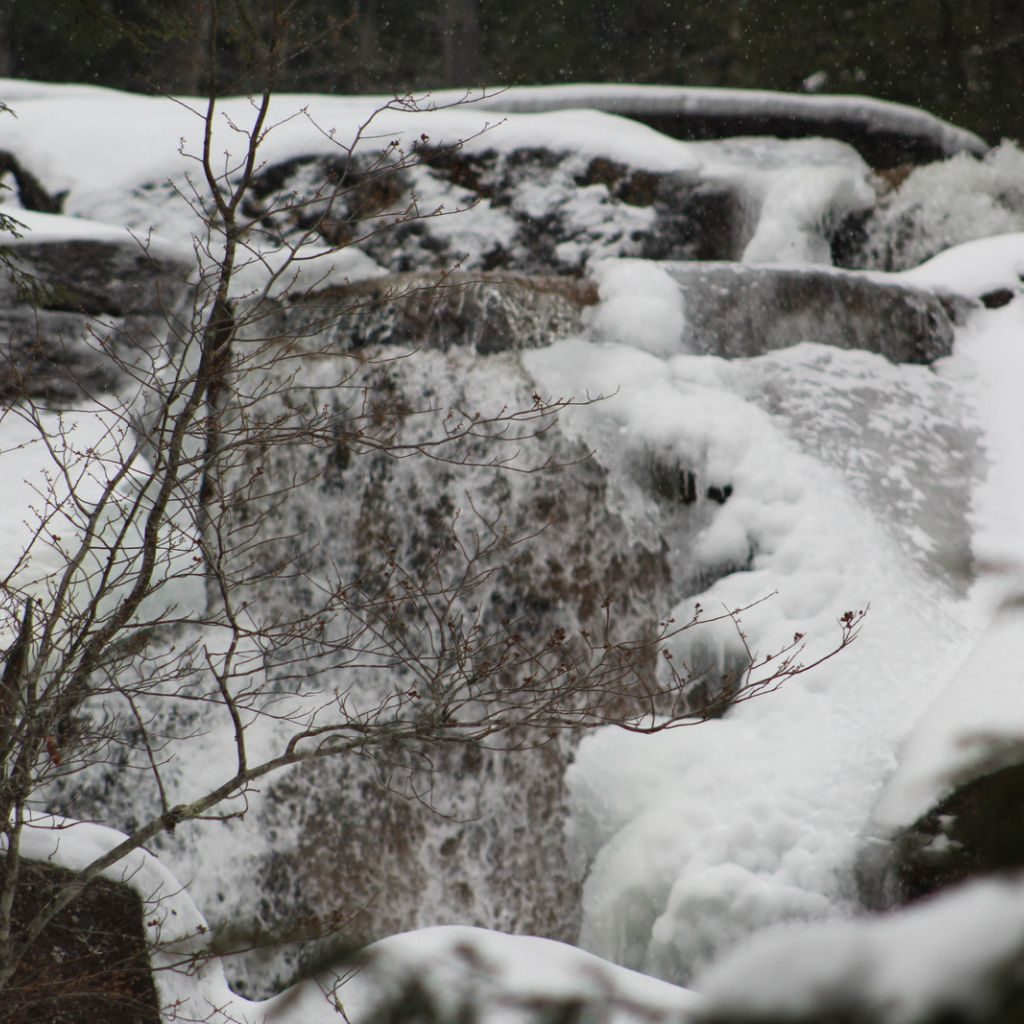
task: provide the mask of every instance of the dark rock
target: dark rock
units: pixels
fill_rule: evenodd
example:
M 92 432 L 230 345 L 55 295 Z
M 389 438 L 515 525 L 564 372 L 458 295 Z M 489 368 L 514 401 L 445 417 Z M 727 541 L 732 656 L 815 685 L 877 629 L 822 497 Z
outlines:
M 140 355 L 162 343 L 186 289 L 187 266 L 164 253 L 146 252 L 128 238 L 123 242 L 77 239 L 42 242 L 19 241 L 9 249 L 16 276 L 0 274 L 0 400 L 9 401 L 27 397 L 61 404 L 92 393 L 114 389 L 125 380 L 124 367 L 134 364 Z
M 869 242 L 869 226 L 874 210 L 868 209 L 854 211 L 843 217 L 833 231 L 829 240 L 831 257 L 834 266 L 849 269 L 862 269 L 869 265 L 866 253 Z
M 0 151 L 0 177 L 9 172 L 14 178 L 19 201 L 25 209 L 39 212 L 55 214 L 61 212 L 66 192 L 51 195 L 33 174 L 24 168 L 13 154 L 7 151 Z
M 650 463 L 650 475 L 652 488 L 658 497 L 669 502 L 689 505 L 696 501 L 697 497 L 696 475 L 693 471 L 676 463 L 667 463 L 659 458 L 652 457 Z
M 875 168 L 889 168 L 909 163 L 918 164 L 938 160 L 950 155 L 942 144 L 928 135 L 908 132 L 901 128 L 880 127 L 867 120 L 845 120 L 841 115 L 817 116 L 811 112 L 735 113 L 692 113 L 683 111 L 667 114 L 637 110 L 627 115 L 666 135 L 683 140 L 699 141 L 746 136 L 765 136 L 787 139 L 821 136 L 844 142 L 856 149 L 868 164 Z
M 148 251 L 126 236 L 124 242 L 93 239 L 72 239 L 41 242 L 19 241 L 9 249 L 17 268 L 39 283 L 42 290 L 41 308 L 52 311 L 125 318 L 135 313 L 170 310 L 180 297 L 185 274 L 192 266 L 175 260 L 164 252 Z M 15 282 L 0 279 L 0 303 L 7 305 L 18 296 Z
M 1013 764 L 993 770 L 964 784 L 903 832 L 887 840 L 874 839 L 867 844 L 858 863 L 858 881 L 862 899 L 868 907 L 883 909 L 911 902 L 972 877 L 1024 869 L 1024 764 Z
M 741 264 L 665 263 L 664 268 L 679 283 L 683 293 L 688 343 L 693 351 L 731 358 L 752 356 L 806 341 L 879 353 L 894 362 L 928 364 L 952 352 L 953 327 L 973 306 L 968 300 L 915 289 L 875 275 L 813 267 L 786 268 Z
M 1015 294 L 1011 289 L 996 289 L 980 296 L 980 300 L 985 307 L 989 309 L 1000 308 L 1010 303 L 1015 298 Z
M 0 1016 L 6 1024 L 97 1024 L 158 1024 L 162 1018 L 151 973 L 143 926 L 143 904 L 137 893 L 127 887 L 100 878 L 90 883 L 79 897 L 47 926 L 17 969 L 10 985 L 5 989 Z M 45 863 L 22 860 L 13 916 L 15 936 L 44 904 L 74 877 L 71 872 Z

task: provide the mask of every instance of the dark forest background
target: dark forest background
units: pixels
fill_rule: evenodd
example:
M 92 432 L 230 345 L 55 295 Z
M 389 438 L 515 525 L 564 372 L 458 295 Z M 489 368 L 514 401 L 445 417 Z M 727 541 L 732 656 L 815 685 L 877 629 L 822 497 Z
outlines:
M 299 0 L 291 20 L 300 44 L 287 62 L 278 86 L 285 90 L 335 93 L 421 91 L 439 87 L 609 81 L 743 87 L 866 94 L 920 106 L 971 129 L 993 142 L 1005 136 L 1024 138 L 1024 0 L 868 0 L 826 3 L 810 0 L 422 0 Z M 201 40 L 210 23 L 208 4 L 193 0 L 0 0 L 0 75 L 59 81 L 89 82 L 135 90 L 195 93 L 211 86 Z M 260 60 L 244 22 L 264 18 L 271 0 L 221 0 L 217 90 L 244 93 Z

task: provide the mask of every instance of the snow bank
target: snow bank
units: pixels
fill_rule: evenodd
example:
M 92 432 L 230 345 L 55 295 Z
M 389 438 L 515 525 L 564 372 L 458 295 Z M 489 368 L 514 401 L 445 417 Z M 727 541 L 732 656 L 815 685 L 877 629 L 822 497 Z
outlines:
M 977 313 L 958 345 L 959 382 L 973 405 L 973 415 L 981 426 L 986 466 L 972 500 L 972 554 L 981 572 L 973 592 L 976 616 L 985 627 L 968 656 L 942 676 L 948 681 L 916 726 L 900 756 L 900 766 L 882 794 L 871 827 L 884 833 L 910 824 L 968 778 L 1024 758 L 1024 705 L 1019 698 L 1024 681 L 1024 633 L 1020 599 L 1024 591 L 1024 466 L 1020 447 L 1024 432 L 1024 408 L 1020 400 L 1019 383 L 1024 377 L 1024 352 L 1020 344 L 1024 323 L 1020 294 L 1024 265 L 1024 235 L 1017 234 L 966 243 L 901 276 L 920 284 L 953 287 L 973 297 L 1003 289 L 1012 299 L 1004 307 Z
M 988 1012 L 1008 1009 L 1007 996 L 1020 1000 L 1019 963 L 1024 944 L 1024 885 L 1018 880 L 976 882 L 933 900 L 892 915 L 805 927 L 776 928 L 762 933 L 699 979 L 699 987 L 708 998 L 710 1014 L 754 1020 L 783 1020 L 864 1019 L 880 1024 L 911 1024 L 922 1020 L 957 1019 L 985 1020 Z

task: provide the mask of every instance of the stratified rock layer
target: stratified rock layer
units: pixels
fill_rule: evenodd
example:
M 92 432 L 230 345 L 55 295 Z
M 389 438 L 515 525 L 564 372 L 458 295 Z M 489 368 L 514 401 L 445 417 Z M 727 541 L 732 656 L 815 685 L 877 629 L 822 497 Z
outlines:
M 890 279 L 826 268 L 765 267 L 731 263 L 665 263 L 665 269 L 679 282 L 684 297 L 687 343 L 695 352 L 732 358 L 753 356 L 806 341 L 878 353 L 895 362 L 928 364 L 952 351 L 954 323 L 971 308 L 966 300 L 904 286 Z
M 147 251 L 126 236 L 124 242 L 75 238 L 40 242 L 20 241 L 8 250 L 16 275 L 0 274 L 0 398 L 6 402 L 28 397 L 59 404 L 92 394 L 115 390 L 126 381 L 125 368 L 137 363 L 139 356 L 162 345 L 186 286 L 188 267 L 165 254 Z

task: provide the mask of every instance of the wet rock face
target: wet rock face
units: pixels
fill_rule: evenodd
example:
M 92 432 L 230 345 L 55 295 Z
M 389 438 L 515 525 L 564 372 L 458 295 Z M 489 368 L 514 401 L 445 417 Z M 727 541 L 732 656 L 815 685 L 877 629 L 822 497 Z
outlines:
M 859 885 L 865 905 L 879 910 L 909 903 L 972 877 L 1024 870 L 1024 763 L 998 768 L 964 784 L 907 829 L 886 842 L 875 840 L 866 847 L 858 867 Z
M 22 276 L 19 281 L 0 273 L 0 400 L 9 401 L 27 397 L 58 404 L 79 398 L 83 394 L 115 390 L 124 380 L 118 361 L 132 364 L 138 356 L 163 342 L 170 320 L 185 290 L 188 267 L 164 255 L 147 253 L 128 239 L 123 243 L 93 240 L 69 240 L 37 243 L 21 242 L 10 247 L 12 262 Z
M 710 265 L 677 263 L 664 267 L 682 288 L 687 327 L 687 343 L 699 354 L 715 354 L 729 358 L 754 356 L 805 341 L 875 352 L 895 362 L 928 364 L 952 351 L 954 322 L 965 316 L 971 305 L 966 300 L 917 290 L 875 277 L 829 269 L 763 267 L 741 264 Z
M 292 916 L 329 911 L 351 921 L 350 931 L 366 939 L 417 926 L 459 922 L 571 940 L 578 936 L 582 866 L 570 858 L 562 828 L 565 817 L 564 769 L 577 739 L 566 733 L 547 737 L 521 737 L 528 748 L 509 752 L 443 744 L 423 750 L 430 772 L 412 779 L 368 758 L 306 767 L 273 784 L 257 812 L 267 833 L 294 836 L 258 868 L 267 926 Z M 485 631 L 507 629 L 507 623 L 538 649 L 559 628 L 576 637 L 583 628 L 599 635 L 609 597 L 617 637 L 650 635 L 673 587 L 664 546 L 634 539 L 613 506 L 607 469 L 554 426 L 526 447 L 532 461 L 561 463 L 558 473 L 514 473 L 479 465 L 502 451 L 484 443 L 467 452 L 478 465 L 440 464 L 370 455 L 344 459 L 332 450 L 286 449 L 270 454 L 266 477 L 297 474 L 320 481 L 318 500 L 284 505 L 272 523 L 275 536 L 318 542 L 304 567 L 315 573 L 318 563 L 335 565 L 351 579 L 374 563 L 381 542 L 392 546 L 396 560 L 413 570 L 436 552 L 457 509 L 466 524 L 492 522 L 513 537 L 537 536 L 503 554 L 493 578 L 466 598 L 480 613 Z M 514 400 L 534 387 L 512 351 L 481 356 L 457 346 L 388 362 L 385 369 L 389 398 L 405 408 L 484 408 L 489 399 Z M 262 594 L 269 614 L 304 598 L 283 580 Z M 363 349 L 369 358 L 394 357 L 396 349 Z M 381 683 L 400 686 L 403 672 L 398 666 Z M 282 550 L 281 558 L 299 558 L 298 551 Z M 331 372 L 321 363 L 320 380 Z

